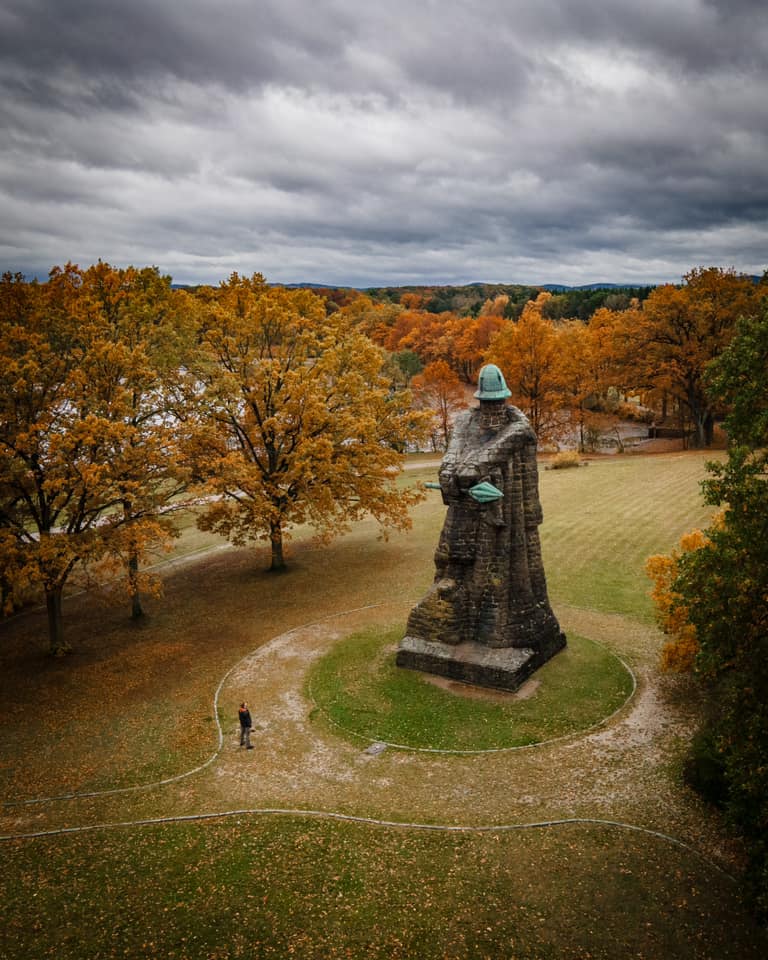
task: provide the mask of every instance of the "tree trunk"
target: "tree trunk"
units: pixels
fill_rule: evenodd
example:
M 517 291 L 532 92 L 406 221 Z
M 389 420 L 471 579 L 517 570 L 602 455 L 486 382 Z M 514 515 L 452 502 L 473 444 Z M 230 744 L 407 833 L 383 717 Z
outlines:
M 448 419 L 448 415 L 446 414 L 443 419 L 442 425 L 443 441 L 444 442 L 443 449 L 446 450 L 448 446 L 450 438 L 450 424 Z
M 144 615 L 144 611 L 141 602 L 139 586 L 139 561 L 136 553 L 132 552 L 129 558 L 128 565 L 129 590 L 131 599 L 131 618 L 135 620 L 141 619 Z
M 54 656 L 61 657 L 71 652 L 71 646 L 64 640 L 62 609 L 62 584 L 51 587 L 46 587 L 45 591 L 48 625 L 50 653 Z
M 705 415 L 698 410 L 694 412 L 693 419 L 694 430 L 692 446 L 696 449 L 702 449 L 706 446 Z
M 699 390 L 695 389 L 694 385 L 689 385 L 687 392 L 687 406 L 690 413 L 693 427 L 693 435 L 691 445 L 696 449 L 701 449 L 708 445 L 706 441 L 706 420 L 709 415 L 705 401 Z M 683 411 L 683 406 L 681 403 L 681 414 Z
M 279 520 L 271 522 L 270 527 L 271 553 L 271 562 L 270 571 L 279 572 L 284 571 L 286 567 L 283 552 L 283 539 L 281 522 Z
M 711 447 L 714 441 L 714 416 L 711 411 L 707 411 L 704 416 L 704 439 L 706 447 Z

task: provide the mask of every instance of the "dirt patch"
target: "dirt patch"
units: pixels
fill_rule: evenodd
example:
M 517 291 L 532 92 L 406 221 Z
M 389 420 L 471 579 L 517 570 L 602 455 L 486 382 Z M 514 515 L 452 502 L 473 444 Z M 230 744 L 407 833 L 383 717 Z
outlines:
M 512 692 L 481 687 L 430 674 L 422 673 L 420 675 L 428 682 L 455 695 L 482 701 L 503 703 L 528 699 L 534 695 L 540 685 L 540 681 L 532 679 L 527 681 L 516 691 Z

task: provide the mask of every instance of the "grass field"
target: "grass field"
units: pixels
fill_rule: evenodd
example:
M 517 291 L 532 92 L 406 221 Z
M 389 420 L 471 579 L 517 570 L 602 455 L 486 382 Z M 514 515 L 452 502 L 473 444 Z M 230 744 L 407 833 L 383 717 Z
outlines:
M 621 661 L 603 647 L 572 633 L 565 650 L 535 673 L 535 695 L 520 698 L 502 693 L 472 700 L 457 694 L 461 687 L 436 685 L 414 671 L 399 669 L 394 663 L 397 644 L 403 633 L 402 623 L 393 628 L 355 633 L 335 645 L 308 674 L 307 694 L 318 707 L 318 716 L 349 735 L 425 750 L 492 750 L 525 746 L 587 730 L 615 712 L 632 692 L 632 677 Z
M 740 848 L 723 823 L 679 784 L 681 757 L 696 720 L 696 701 L 685 679 L 658 675 L 659 645 L 642 570 L 646 555 L 672 547 L 682 532 L 707 521 L 697 493 L 706 458 L 690 453 L 601 459 L 578 471 L 541 471 L 544 555 L 552 603 L 567 633 L 604 646 L 630 666 L 638 685 L 632 699 L 601 727 L 565 741 L 491 755 L 433 756 L 390 748 L 376 758 L 316 718 L 304 690 L 309 672 L 351 635 L 375 635 L 403 618 L 432 580 L 432 555 L 445 510 L 434 492 L 414 510 L 414 530 L 380 541 L 373 523 L 362 523 L 325 550 L 298 536 L 289 553 L 290 573 L 268 575 L 266 550 L 204 549 L 221 544 L 188 526 L 165 573 L 165 596 L 147 604 L 150 616 L 140 626 L 128 623 L 125 612 L 80 594 L 65 604 L 66 626 L 78 652 L 67 662 L 53 662 L 45 655 L 44 616 L 34 610 L 0 625 L 0 789 L 4 803 L 0 822 L 1 958 L 228 957 L 759 958 L 768 946 L 739 899 Z M 256 722 L 253 752 L 237 750 L 236 702 L 249 699 Z M 482 715 L 487 703 L 462 700 L 463 725 Z M 403 482 L 433 478 L 434 466 L 409 471 Z M 83 793 L 93 796 L 26 804 L 21 801 Z
M 607 458 L 592 462 L 582 470 L 545 471 L 542 475 L 542 499 L 546 520 L 542 535 L 550 594 L 577 606 L 620 613 L 650 623 L 653 614 L 644 577 L 645 558 L 657 552 L 667 552 L 690 528 L 707 524 L 711 511 L 700 502 L 698 483 L 703 475 L 703 456 L 690 453 L 643 457 Z

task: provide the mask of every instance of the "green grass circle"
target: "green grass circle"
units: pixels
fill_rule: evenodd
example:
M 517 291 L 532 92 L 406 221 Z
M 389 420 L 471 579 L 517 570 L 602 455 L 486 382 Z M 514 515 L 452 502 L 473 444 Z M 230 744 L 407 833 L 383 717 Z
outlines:
M 507 695 L 488 701 L 471 698 L 435 685 L 418 673 L 395 666 L 396 647 L 404 632 L 401 625 L 387 629 L 358 632 L 343 639 L 310 668 L 306 691 L 316 705 L 315 715 L 332 723 L 338 733 L 419 749 L 474 751 L 511 748 L 535 744 L 590 728 L 616 711 L 631 694 L 635 683 L 625 664 L 603 646 L 581 636 L 569 635 L 568 646 L 533 675 L 539 684 L 532 696 L 522 699 Z

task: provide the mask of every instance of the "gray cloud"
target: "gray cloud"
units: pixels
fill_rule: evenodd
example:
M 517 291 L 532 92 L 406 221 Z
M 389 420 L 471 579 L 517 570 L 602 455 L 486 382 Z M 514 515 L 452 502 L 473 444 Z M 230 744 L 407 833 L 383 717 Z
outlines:
M 768 107 L 768 11 L 750 0 L 647 0 L 641 5 L 623 0 L 450 0 L 362 5 L 354 0 L 133 0 L 0 0 L 0 192 L 4 213 L 0 236 L 1 267 L 41 275 L 63 260 L 155 263 L 180 282 L 219 281 L 231 270 L 261 270 L 271 279 L 363 284 L 489 280 L 561 282 L 674 280 L 693 265 L 716 263 L 762 273 L 768 247 Z

